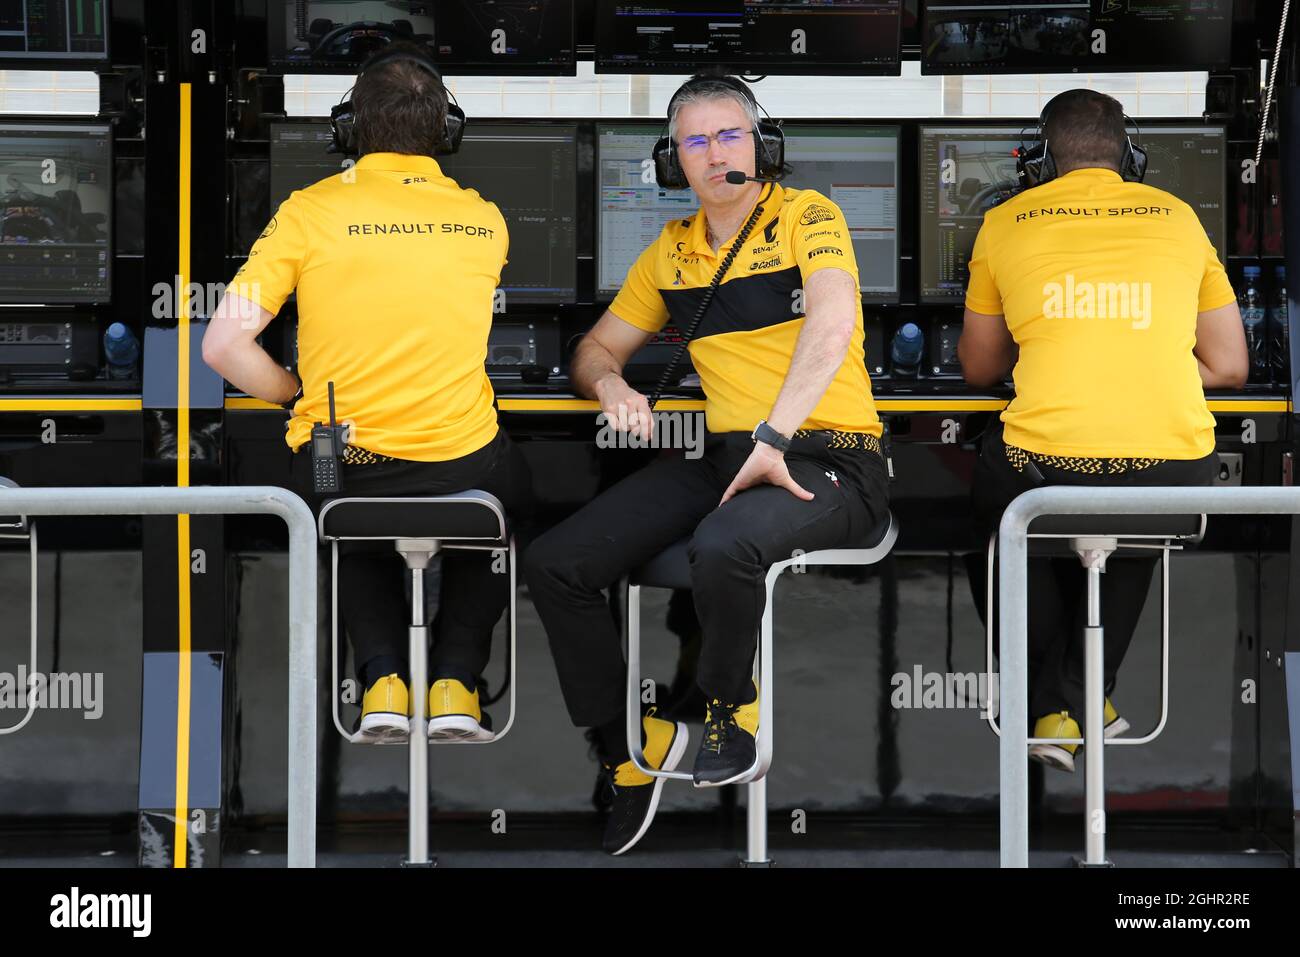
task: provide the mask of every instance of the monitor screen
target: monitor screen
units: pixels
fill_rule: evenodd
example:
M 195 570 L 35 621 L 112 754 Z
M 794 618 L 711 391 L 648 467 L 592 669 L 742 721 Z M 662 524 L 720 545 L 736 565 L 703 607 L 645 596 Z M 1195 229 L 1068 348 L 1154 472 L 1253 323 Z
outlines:
M 920 133 L 920 297 L 922 302 L 962 302 L 969 277 L 968 262 L 985 210 L 1010 197 L 1018 188 L 1014 151 L 1021 145 L 1021 127 L 952 127 L 922 127 Z M 1155 125 L 1142 128 L 1133 140 L 1148 151 L 1149 163 L 1144 183 L 1168 191 L 1194 208 L 1222 262 L 1226 253 L 1225 197 L 1226 183 L 1226 144 L 1224 127 Z M 1033 126 L 1026 131 L 1026 145 L 1032 145 Z
M 106 0 L 0 0 L 0 59 L 106 60 L 109 16 Z
M 634 2 L 603 0 L 596 4 L 596 72 L 692 74 L 705 65 L 743 72 L 781 74 L 899 74 L 902 0 L 656 0 Z
M 576 260 L 577 128 L 574 124 L 546 123 L 474 122 L 468 125 L 459 154 L 437 158 L 442 171 L 463 187 L 474 189 L 498 206 L 509 228 L 510 245 L 501 285 L 508 309 L 511 303 L 563 303 L 576 301 Z M 271 131 L 271 209 L 275 209 L 291 192 L 343 171 L 352 160 L 326 152 L 331 141 L 329 124 L 323 121 L 273 123 Z
M 840 205 L 848 221 L 857 260 L 862 294 L 870 301 L 893 301 L 898 292 L 897 196 L 899 140 L 897 127 L 791 125 L 786 127 L 786 158 L 794 170 L 782 183 L 787 187 L 817 189 Z M 597 128 L 597 158 L 599 186 L 597 297 L 611 300 L 621 288 L 626 275 L 640 253 L 657 238 L 667 222 L 694 214 L 699 204 L 693 190 L 664 190 L 657 185 L 651 153 L 661 130 L 657 125 L 603 124 Z
M 576 52 L 573 35 L 573 0 L 332 0 L 270 0 L 268 11 L 268 45 L 271 67 L 293 73 L 355 73 L 367 57 L 394 40 L 411 41 L 424 47 L 446 73 L 518 72 L 572 75 L 576 69 Z
M 1225 68 L 1230 64 L 1232 0 L 1074 0 L 1070 2 L 983 0 L 941 0 L 925 3 L 921 34 L 922 73 L 930 74 L 957 73 L 1062 73 L 1095 71 L 1186 70 Z
M 11 304 L 101 303 L 110 300 L 112 255 L 112 153 L 110 128 L 106 125 L 0 124 L 0 302 Z

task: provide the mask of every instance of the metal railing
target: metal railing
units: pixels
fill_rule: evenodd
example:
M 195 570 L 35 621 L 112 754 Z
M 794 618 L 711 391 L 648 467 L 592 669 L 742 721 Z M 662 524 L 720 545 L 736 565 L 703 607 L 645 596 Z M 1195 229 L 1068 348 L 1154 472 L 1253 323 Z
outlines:
M 284 489 L 270 486 L 224 487 L 0 488 L 0 514 L 31 516 L 217 514 L 273 514 L 285 519 L 289 533 L 288 825 L 288 867 L 314 867 L 316 834 L 317 592 L 317 534 L 314 515 L 300 497 Z
M 1028 867 L 1028 728 L 1027 625 L 1028 528 L 1033 519 L 1045 515 L 1139 514 L 1143 515 L 1210 514 L 1300 515 L 1300 487 L 1151 487 L 1122 489 L 1101 487 L 1050 487 L 1030 490 L 1016 498 L 1001 517 L 998 547 L 1002 563 L 999 584 L 1000 649 L 999 712 L 1002 731 L 1000 739 L 1000 862 L 1003 867 Z

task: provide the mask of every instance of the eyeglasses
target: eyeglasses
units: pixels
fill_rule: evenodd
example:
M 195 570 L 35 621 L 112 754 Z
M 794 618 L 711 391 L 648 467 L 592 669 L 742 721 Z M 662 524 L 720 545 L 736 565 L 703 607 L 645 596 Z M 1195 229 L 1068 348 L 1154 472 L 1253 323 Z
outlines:
M 747 136 L 752 135 L 753 130 L 735 129 L 724 129 L 715 134 L 695 135 L 685 137 L 681 142 L 680 146 L 690 153 L 698 155 L 704 152 L 712 141 L 716 140 L 724 148 L 733 146 L 739 143 Z

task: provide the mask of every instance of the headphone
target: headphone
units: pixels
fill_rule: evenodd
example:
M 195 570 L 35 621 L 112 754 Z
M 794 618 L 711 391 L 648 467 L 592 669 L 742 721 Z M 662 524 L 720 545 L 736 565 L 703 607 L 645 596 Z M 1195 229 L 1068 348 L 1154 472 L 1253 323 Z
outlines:
M 1021 145 L 1016 152 L 1017 174 L 1024 189 L 1048 183 L 1059 175 L 1056 163 L 1049 149 L 1046 134 L 1046 126 L 1051 109 L 1057 98 L 1056 96 L 1043 107 L 1038 124 L 1037 144 L 1032 147 L 1026 147 L 1022 131 Z M 1126 146 L 1119 172 L 1125 182 L 1142 182 L 1148 166 L 1148 154 L 1141 146 L 1135 145 L 1126 130 L 1130 123 L 1140 132 L 1135 122 L 1125 114 Z
M 785 177 L 791 170 L 785 163 L 785 138 L 779 123 L 769 118 L 759 120 L 754 130 L 756 167 L 756 179 L 775 182 Z M 663 188 L 676 190 L 687 189 L 690 185 L 681 167 L 677 152 L 677 146 L 669 136 L 666 122 L 664 133 L 654 146 L 653 157 L 658 185 Z M 685 83 L 674 93 L 668 108 L 668 117 L 672 117 L 673 107 L 678 98 L 704 82 L 720 82 L 740 93 L 757 113 L 762 110 L 748 85 L 742 81 L 730 76 L 698 74 Z
M 354 156 L 359 153 L 355 128 L 356 113 L 352 98 L 355 85 L 345 96 L 342 102 L 331 109 L 330 120 L 333 137 L 329 152 Z M 434 155 L 453 155 L 459 150 L 464 133 L 466 116 L 444 84 L 443 88 L 448 98 L 445 121 L 435 144 Z M 399 49 L 381 52 L 375 55 L 366 65 L 361 75 L 368 71 L 389 63 L 403 61 L 414 63 L 427 71 L 442 85 L 442 77 L 431 57 Z

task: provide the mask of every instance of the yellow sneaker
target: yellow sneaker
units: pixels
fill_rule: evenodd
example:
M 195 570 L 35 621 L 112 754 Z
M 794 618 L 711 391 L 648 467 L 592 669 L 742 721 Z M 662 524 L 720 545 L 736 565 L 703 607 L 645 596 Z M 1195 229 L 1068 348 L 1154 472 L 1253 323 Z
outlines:
M 759 723 L 759 690 L 756 682 L 752 682 L 754 700 L 744 704 L 725 703 L 718 699 L 709 700 L 703 736 L 694 766 L 693 779 L 696 787 L 725 785 L 742 779 L 753 773 L 757 766 L 756 735 Z
M 364 694 L 358 732 L 362 738 L 372 743 L 405 738 L 409 735 L 409 694 L 406 683 L 394 672 L 378 679 Z
M 629 760 L 611 768 L 607 766 L 613 796 L 604 834 L 603 849 L 616 857 L 636 844 L 646 832 L 653 819 L 665 779 L 652 776 L 641 771 Z M 650 713 L 643 717 L 644 753 L 648 766 L 662 770 L 675 770 L 686 750 L 689 738 L 687 725 L 653 716 L 655 708 Z
M 1045 716 L 1037 720 L 1034 726 L 1032 738 L 1078 738 L 1082 736 L 1078 723 L 1066 710 Z M 1028 751 L 1029 757 L 1056 769 L 1073 772 L 1074 768 L 1074 756 L 1079 746 L 1075 744 L 1030 744 Z
M 1116 737 L 1129 730 L 1130 726 L 1126 719 L 1118 715 L 1108 696 L 1104 701 L 1104 737 L 1109 738 Z
M 443 678 L 434 681 L 428 695 L 428 735 L 430 739 L 452 742 L 460 742 L 490 740 L 493 736 L 490 718 L 481 711 L 477 689 L 472 691 L 456 678 Z

